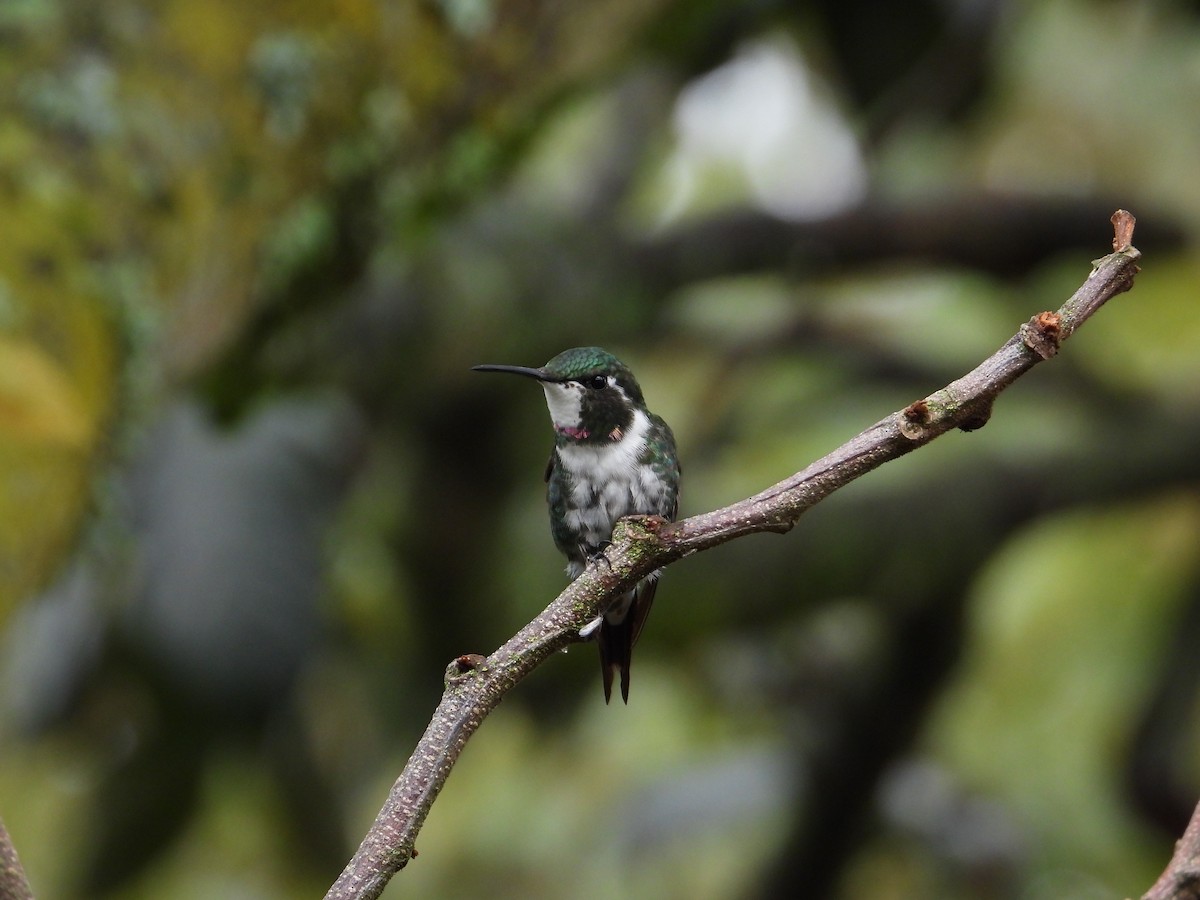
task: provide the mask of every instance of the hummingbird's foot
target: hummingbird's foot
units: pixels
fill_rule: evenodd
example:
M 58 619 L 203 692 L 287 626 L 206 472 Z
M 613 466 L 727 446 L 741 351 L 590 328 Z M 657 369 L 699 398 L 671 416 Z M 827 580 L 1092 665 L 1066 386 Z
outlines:
M 600 614 L 580 629 L 578 633 L 580 638 L 584 640 L 589 640 L 597 633 L 604 621 L 604 615 Z
M 605 541 L 594 551 L 584 547 L 584 551 L 589 561 L 593 563 L 602 563 L 611 570 L 611 566 L 605 552 L 611 545 L 611 541 Z

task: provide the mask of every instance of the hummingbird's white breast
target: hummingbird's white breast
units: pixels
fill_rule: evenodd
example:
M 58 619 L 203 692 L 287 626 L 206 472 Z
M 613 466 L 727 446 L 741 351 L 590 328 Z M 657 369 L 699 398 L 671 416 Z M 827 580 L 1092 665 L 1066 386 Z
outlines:
M 610 539 L 613 526 L 620 517 L 633 514 L 667 514 L 670 504 L 666 487 L 649 465 L 641 462 L 651 424 L 645 412 L 639 409 L 634 411 L 631 425 L 618 440 L 596 444 L 560 444 L 556 450 L 559 463 L 570 476 L 570 494 L 567 505 L 566 522 L 568 527 L 581 533 L 586 545 L 598 548 Z

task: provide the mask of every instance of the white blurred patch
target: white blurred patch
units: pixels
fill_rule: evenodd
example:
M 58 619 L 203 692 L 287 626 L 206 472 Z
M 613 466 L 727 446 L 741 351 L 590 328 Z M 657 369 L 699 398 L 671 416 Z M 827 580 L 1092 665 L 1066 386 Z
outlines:
M 732 171 L 742 179 L 753 202 L 771 213 L 787 219 L 813 219 L 833 214 L 859 201 L 867 188 L 867 176 L 856 138 L 829 98 L 821 93 L 798 50 L 787 41 L 776 39 L 746 44 L 731 61 L 687 86 L 680 94 L 674 113 L 678 145 L 667 165 L 668 193 L 661 223 L 674 219 L 693 205 L 705 202 L 702 193 Z

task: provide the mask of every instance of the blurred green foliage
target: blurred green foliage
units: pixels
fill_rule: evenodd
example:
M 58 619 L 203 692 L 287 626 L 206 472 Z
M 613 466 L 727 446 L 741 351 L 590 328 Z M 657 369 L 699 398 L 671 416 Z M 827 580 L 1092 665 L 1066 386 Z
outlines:
M 1135 896 L 1152 883 L 1200 790 L 1200 502 L 1200 425 L 1195 73 L 1200 21 L 1193 3 L 1134 0 L 890 5 L 880 2 L 539 4 L 517 0 L 341 0 L 337 3 L 21 0 L 0 5 L 0 750 L 0 809 L 40 897 L 303 897 L 325 890 L 372 818 L 434 706 L 447 659 L 497 647 L 563 587 L 562 563 L 549 540 L 540 478 L 551 439 L 538 391 L 472 379 L 472 363 L 539 364 L 570 345 L 604 344 L 637 371 L 651 407 L 674 426 L 684 463 L 682 514 L 704 512 L 764 488 L 979 362 L 1034 313 L 1061 304 L 1107 247 L 1112 209 L 1133 210 L 1146 271 L 1049 363 L 1005 393 L 982 432 L 949 436 L 830 497 L 786 536 L 744 539 L 672 566 L 638 651 L 629 708 L 603 706 L 592 647 L 577 646 L 523 683 L 473 739 L 388 896 L 973 898 Z

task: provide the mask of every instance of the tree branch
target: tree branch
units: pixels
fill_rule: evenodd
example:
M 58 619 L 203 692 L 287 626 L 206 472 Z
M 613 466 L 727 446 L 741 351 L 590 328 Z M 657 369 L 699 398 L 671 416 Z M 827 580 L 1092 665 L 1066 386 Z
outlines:
M 888 461 L 904 455 L 952 429 L 974 430 L 987 423 L 995 397 L 1034 365 L 1055 355 L 1062 343 L 1108 299 L 1131 288 L 1140 254 L 1131 244 L 1134 217 L 1121 209 L 1113 215 L 1115 252 L 1095 262 L 1088 278 L 1059 311 L 1039 313 L 975 370 L 933 394 L 885 418 L 802 471 L 756 495 L 719 510 L 668 523 L 656 518 L 632 517 L 617 523 L 604 565 L 592 565 L 531 622 L 489 657 L 461 656 L 447 667 L 444 693 L 430 723 L 354 857 L 328 892 L 327 900 L 377 898 L 392 876 L 416 856 L 415 838 L 467 740 L 506 693 L 549 656 L 578 639 L 578 631 L 614 598 L 651 572 L 681 558 L 747 534 L 788 531 L 805 511 L 834 491 Z
M 8 832 L 2 820 L 0 822 L 0 900 L 33 900 L 33 893 Z
M 1174 854 L 1163 873 L 1147 893 L 1143 895 L 1142 900 L 1200 900 L 1200 805 L 1198 805 L 1183 836 L 1176 844 Z

